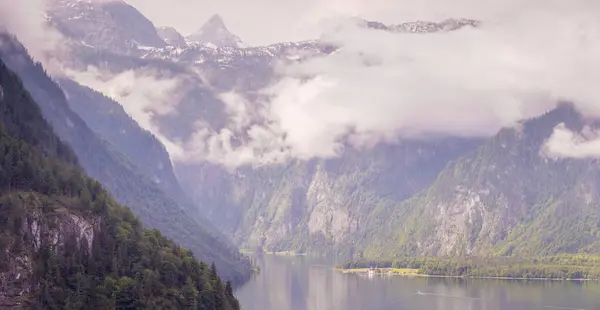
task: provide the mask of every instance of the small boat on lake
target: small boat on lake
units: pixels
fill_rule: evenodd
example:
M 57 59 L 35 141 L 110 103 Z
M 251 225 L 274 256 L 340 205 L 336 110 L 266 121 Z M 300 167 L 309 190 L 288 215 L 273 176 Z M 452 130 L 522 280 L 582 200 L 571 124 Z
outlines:
M 371 276 L 375 274 L 376 270 L 376 268 L 370 267 L 368 270 L 368 275 Z

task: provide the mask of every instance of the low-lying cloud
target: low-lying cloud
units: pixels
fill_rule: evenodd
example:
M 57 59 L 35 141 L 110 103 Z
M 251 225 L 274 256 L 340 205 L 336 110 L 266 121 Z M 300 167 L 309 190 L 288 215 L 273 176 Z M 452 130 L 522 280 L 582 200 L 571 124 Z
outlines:
M 554 107 L 558 100 L 573 100 L 584 113 L 600 115 L 600 93 L 595 85 L 600 78 L 600 43 L 597 39 L 600 25 L 595 13 L 600 13 L 599 5 L 588 1 L 572 1 L 567 5 L 560 1 L 533 1 L 527 6 L 483 21 L 478 28 L 467 27 L 457 31 L 431 34 L 398 34 L 363 28 L 351 23 L 343 23 L 323 35 L 321 42 L 340 46 L 339 50 L 331 55 L 314 58 L 281 68 L 278 73 L 284 78 L 261 92 L 267 99 L 253 103 L 252 113 L 238 98 L 235 105 L 246 110 L 230 110 L 237 121 L 218 133 L 201 124 L 193 139 L 185 143 L 186 160 L 206 160 L 232 166 L 278 162 L 293 158 L 303 159 L 336 157 L 348 146 L 360 148 L 404 138 L 425 138 L 433 136 L 453 136 L 476 137 L 492 135 L 502 127 L 511 125 L 520 120 L 538 115 Z
M 164 136 L 155 121 L 154 117 L 176 113 L 177 104 L 180 100 L 181 92 L 184 83 L 181 79 L 160 77 L 158 73 L 152 70 L 128 70 L 115 74 L 108 71 L 104 72 L 90 65 L 85 72 L 66 69 L 63 74 L 83 85 L 98 91 L 120 103 L 128 114 L 143 128 L 153 133 L 165 146 L 173 157 L 183 156 L 183 151 L 176 141 L 172 141 Z
M 589 127 L 585 127 L 580 134 L 570 130 L 563 124 L 560 124 L 555 127 L 552 136 L 545 142 L 544 149 L 546 155 L 556 158 L 574 158 L 578 159 L 591 158 L 600 158 L 600 131 Z
M 58 31 L 48 24 L 45 13 L 48 4 L 48 0 L 20 0 L 16 1 L 4 0 L 0 0 L 0 31 L 6 31 L 16 36 L 24 45 L 35 60 L 39 61 L 45 65 L 46 69 L 54 73 L 58 73 L 58 66 L 54 58 L 57 54 L 62 53 L 63 44 L 65 39 Z
M 560 6 L 518 12 L 502 20 L 483 22 L 481 28 L 423 35 L 401 35 L 349 26 L 322 38 L 326 42 L 342 46 L 341 50 L 330 56 L 311 60 L 285 69 L 286 79 L 281 82 L 270 103 L 271 116 L 280 123 L 287 136 L 287 140 L 299 154 L 333 155 L 338 148 L 337 143 L 349 135 L 355 141 L 385 140 L 394 137 L 407 137 L 437 135 L 484 136 L 495 133 L 499 128 L 541 113 L 553 107 L 557 101 L 564 98 L 577 102 L 578 106 L 588 113 L 597 113 L 600 109 L 600 93 L 594 85 L 600 77 L 600 42 L 596 38 L 600 24 L 589 11 L 592 7 L 578 7 L 575 2 L 572 8 L 564 9 Z M 306 76 L 317 76 L 307 81 Z
M 216 162 L 231 167 L 249 164 L 262 164 L 297 159 L 337 157 L 345 147 L 367 148 L 381 142 L 391 142 L 404 138 L 426 138 L 432 136 L 487 136 L 522 119 L 538 115 L 554 107 L 558 100 L 572 100 L 585 115 L 600 116 L 600 93 L 596 84 L 600 77 L 600 2 L 592 0 L 532 0 L 486 1 L 462 0 L 452 5 L 440 0 L 427 0 L 438 17 L 475 18 L 482 22 L 478 28 L 466 27 L 458 31 L 429 34 L 398 34 L 363 28 L 348 22 L 339 23 L 332 29 L 328 23 L 320 40 L 324 43 L 337 45 L 341 48 L 331 55 L 313 58 L 279 68 L 280 80 L 259 92 L 260 98 L 249 102 L 243 95 L 230 92 L 219 95 L 230 118 L 227 126 L 216 130 L 206 125 L 206 120 L 198 119 L 195 133 L 186 141 L 169 141 L 151 119 L 158 113 L 176 113 L 173 96 L 177 92 L 177 82 L 158 78 L 147 72 L 125 72 L 109 78 L 100 76 L 92 71 L 90 81 L 86 83 L 82 74 L 71 74 L 81 83 L 99 90 L 120 101 L 128 112 L 144 127 L 160 138 L 176 160 L 195 160 Z M 590 140 L 580 141 L 558 127 L 550 142 L 563 143 L 570 149 L 577 149 L 576 154 L 564 151 L 563 155 L 590 154 Z M 403 14 L 425 9 L 424 5 L 404 6 Z M 555 144 L 554 151 L 561 153 Z
M 247 142 L 234 148 L 229 142 L 236 134 L 232 128 L 211 135 L 205 128 L 202 135 L 210 145 L 221 145 L 219 158 L 243 154 L 244 162 L 280 161 L 290 157 L 303 159 L 337 156 L 347 145 L 362 147 L 406 137 L 421 138 L 444 135 L 473 137 L 493 135 L 502 127 L 511 125 L 520 120 L 538 115 L 554 107 L 557 102 L 564 99 L 572 101 L 587 115 L 600 115 L 600 93 L 595 85 L 600 78 L 600 41 L 596 39 L 600 33 L 599 4 L 589 1 L 531 1 L 528 6 L 482 21 L 481 26 L 452 32 L 421 35 L 398 34 L 362 28 L 348 23 L 324 35 L 321 41 L 342 47 L 336 53 L 284 67 L 280 73 L 285 78 L 262 92 L 269 98 L 261 104 L 263 123 L 246 127 Z

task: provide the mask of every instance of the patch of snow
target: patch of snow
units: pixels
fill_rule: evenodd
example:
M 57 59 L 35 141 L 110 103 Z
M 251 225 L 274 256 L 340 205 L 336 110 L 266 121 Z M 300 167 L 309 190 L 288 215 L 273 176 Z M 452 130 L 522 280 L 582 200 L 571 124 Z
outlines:
M 80 41 L 83 46 L 91 48 L 95 48 L 96 47 L 87 43 L 83 40 L 81 41 Z
M 155 48 L 150 46 L 138 45 L 138 47 L 137 45 L 138 49 L 147 51 L 151 51 L 155 49 Z

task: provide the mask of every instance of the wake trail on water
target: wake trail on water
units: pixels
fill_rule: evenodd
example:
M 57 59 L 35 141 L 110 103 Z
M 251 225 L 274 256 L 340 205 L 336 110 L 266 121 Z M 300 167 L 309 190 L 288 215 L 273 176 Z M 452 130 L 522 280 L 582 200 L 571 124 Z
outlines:
M 473 297 L 462 296 L 452 295 L 440 294 L 417 291 L 415 294 L 416 295 L 427 296 L 433 296 L 447 298 L 467 299 L 472 300 L 481 300 L 481 298 Z

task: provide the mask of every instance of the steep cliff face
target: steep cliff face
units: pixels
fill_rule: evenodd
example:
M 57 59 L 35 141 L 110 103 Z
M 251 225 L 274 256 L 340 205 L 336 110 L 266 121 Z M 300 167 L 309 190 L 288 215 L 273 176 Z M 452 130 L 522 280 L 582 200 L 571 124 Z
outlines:
M 358 151 L 350 148 L 339 158 L 327 160 L 299 161 L 274 167 L 240 169 L 229 175 L 214 166 L 205 166 L 202 174 L 191 173 L 197 169 L 182 169 L 177 172 L 185 185 L 195 180 L 195 186 L 187 188 L 205 208 L 209 219 L 218 223 L 243 247 L 260 248 L 270 251 L 293 250 L 326 253 L 333 251 L 347 253 L 360 249 L 358 242 L 373 233 L 373 223 L 382 211 L 393 207 L 398 203 L 430 185 L 447 162 L 471 150 L 478 144 L 478 140 L 460 139 L 449 139 L 429 142 L 406 141 L 395 145 L 381 145 L 370 151 Z
M 571 105 L 564 105 L 542 116 L 525 122 L 516 127 L 503 129 L 476 150 L 448 165 L 430 188 L 403 203 L 389 214 L 390 221 L 380 226 L 376 235 L 390 237 L 372 239 L 366 254 L 374 256 L 406 254 L 421 255 L 507 254 L 538 255 L 583 251 L 597 253 L 600 249 L 600 202 L 598 194 L 600 172 L 596 159 L 574 159 L 553 157 L 544 152 L 544 145 L 557 125 L 562 124 L 579 133 L 587 122 Z
M 70 211 L 60 204 L 69 203 L 65 201 L 54 201 L 48 197 L 31 192 L 19 192 L 6 195 L 1 198 L 0 204 L 3 214 L 2 219 L 10 219 L 6 226 L 2 225 L 0 230 L 3 251 L 0 256 L 3 271 L 0 275 L 0 308 L 14 308 L 22 306 L 22 299 L 33 291 L 40 288 L 35 277 L 36 259 L 41 253 L 42 249 L 50 249 L 56 253 L 63 253 L 68 250 L 73 251 L 91 251 L 95 230 L 99 229 L 100 218 L 84 216 Z

